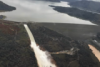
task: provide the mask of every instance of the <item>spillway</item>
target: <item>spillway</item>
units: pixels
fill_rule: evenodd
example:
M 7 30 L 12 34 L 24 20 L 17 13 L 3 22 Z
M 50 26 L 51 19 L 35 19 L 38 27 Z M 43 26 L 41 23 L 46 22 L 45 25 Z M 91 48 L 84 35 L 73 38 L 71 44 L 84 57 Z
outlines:
M 24 24 L 24 26 L 28 34 L 31 41 L 31 47 L 33 50 L 35 54 L 35 56 L 37 60 L 38 66 L 41 67 L 58 67 L 50 61 L 52 60 L 47 58 L 49 57 L 47 56 L 51 56 L 49 55 L 51 54 L 47 55 L 47 51 L 44 51 L 40 50 L 39 46 L 37 46 L 33 35 L 30 30 L 28 26 L 26 25 L 28 24 Z

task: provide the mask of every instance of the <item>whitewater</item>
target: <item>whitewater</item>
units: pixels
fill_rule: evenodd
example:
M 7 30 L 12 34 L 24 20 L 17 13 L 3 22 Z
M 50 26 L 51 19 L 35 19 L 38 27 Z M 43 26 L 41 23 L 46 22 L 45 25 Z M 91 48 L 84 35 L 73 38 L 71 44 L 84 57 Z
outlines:
M 38 66 L 41 67 L 56 67 L 56 65 L 52 63 L 50 58 L 48 58 L 48 56 L 50 57 L 50 54 L 46 51 L 44 51 L 40 50 L 39 45 L 38 47 L 35 41 L 34 37 L 29 28 L 25 23 L 24 26 L 30 38 L 31 42 L 31 47 L 33 50 L 35 54 L 35 56 L 37 60 Z M 47 54 L 48 54 L 49 55 L 47 55 Z

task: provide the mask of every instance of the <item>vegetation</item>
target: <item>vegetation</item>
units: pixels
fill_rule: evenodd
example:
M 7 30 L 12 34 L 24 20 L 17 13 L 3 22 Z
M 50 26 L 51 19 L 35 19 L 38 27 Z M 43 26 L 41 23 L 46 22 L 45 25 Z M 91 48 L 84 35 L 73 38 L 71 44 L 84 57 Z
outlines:
M 13 22 L 0 20 L 0 67 L 38 67 L 37 64 L 36 59 L 34 53 L 30 47 L 30 41 L 27 34 L 25 29 L 24 29 L 23 25 L 16 23 Z
M 52 54 L 52 56 L 58 66 L 59 67 L 100 67 L 100 64 L 96 57 L 94 56 L 92 52 L 89 48 L 84 42 L 76 41 L 68 37 L 66 37 L 54 31 L 47 28 L 36 23 L 36 24 L 31 23 L 27 23 L 35 38 L 37 45 L 39 45 L 41 50 L 46 50 L 50 52 L 56 52 L 64 50 L 68 50 L 72 48 L 72 47 L 76 47 L 80 50 L 78 51 L 77 51 L 75 55 L 59 54 Z M 15 67 L 38 67 L 37 64 L 37 63 L 34 53 L 30 47 L 30 41 L 25 29 L 24 30 L 23 24 L 9 21 L 0 20 L 0 67 L 8 67 L 6 66 Z
M 50 52 L 54 52 L 59 51 L 72 49 L 70 48 L 75 47 L 79 48 L 79 49 L 78 53 L 77 51 L 75 55 L 59 54 L 52 54 L 53 59 L 55 60 L 58 66 L 59 67 L 100 67 L 99 62 L 93 54 L 92 52 L 87 45 L 88 44 L 83 43 L 85 42 L 76 41 L 68 37 L 66 37 L 56 32 L 45 27 L 41 26 L 38 24 L 37 23 L 35 24 L 30 23 L 29 25 L 28 23 L 28 25 L 32 32 L 35 38 L 37 44 L 41 47 L 43 48 L 40 50 L 46 50 Z

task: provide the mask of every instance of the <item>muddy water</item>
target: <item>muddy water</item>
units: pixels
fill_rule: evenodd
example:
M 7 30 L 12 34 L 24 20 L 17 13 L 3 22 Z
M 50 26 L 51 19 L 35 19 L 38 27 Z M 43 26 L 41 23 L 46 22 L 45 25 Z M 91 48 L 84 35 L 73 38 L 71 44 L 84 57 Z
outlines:
M 99 51 L 93 46 L 89 44 L 88 46 L 89 46 L 93 53 L 97 58 L 99 61 L 100 63 L 100 51 Z
M 33 50 L 35 54 L 35 56 L 37 60 L 38 66 L 41 67 L 56 67 L 56 65 L 54 64 L 52 64 L 51 59 L 47 59 L 49 58 L 47 57 L 51 55 L 48 53 L 50 55 L 47 55 L 47 51 L 43 51 L 38 48 L 40 47 L 36 45 L 34 37 L 26 24 L 24 24 L 24 26 L 30 38 L 31 42 L 31 47 Z

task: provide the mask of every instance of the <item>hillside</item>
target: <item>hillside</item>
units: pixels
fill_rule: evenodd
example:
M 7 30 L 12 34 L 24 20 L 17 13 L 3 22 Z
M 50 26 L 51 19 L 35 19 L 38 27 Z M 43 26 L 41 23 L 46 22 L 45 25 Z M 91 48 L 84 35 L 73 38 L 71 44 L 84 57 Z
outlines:
M 53 6 L 52 5 L 50 6 L 54 8 L 53 9 L 61 13 L 64 13 L 74 17 L 79 18 L 85 20 L 91 21 L 91 22 L 96 24 L 100 24 L 100 20 L 99 17 L 100 19 L 100 14 L 90 12 L 76 8 L 72 7 L 72 8 L 67 7 Z
M 73 39 L 69 37 L 65 37 L 64 35 L 60 34 L 57 32 L 45 27 L 40 24 L 36 23 L 27 23 L 35 38 L 37 45 L 39 45 L 41 50 L 46 50 L 50 52 L 48 53 L 61 51 L 65 50 L 69 50 L 74 47 L 74 48 L 78 48 L 79 50 L 74 53 L 76 54 L 71 55 L 64 53 L 66 54 L 51 54 L 51 55 L 55 61 L 58 67 L 68 67 L 66 66 L 73 67 L 100 67 L 100 63 L 99 62 L 87 45 L 85 42 L 78 41 Z M 36 59 L 34 53 L 30 47 L 30 41 L 25 29 L 23 26 L 23 23 L 20 23 L 9 21 L 0 20 L 0 60 L 1 58 L 0 63 L 0 67 L 4 67 L 8 66 L 13 67 L 38 67 Z
M 1 1 L 0 2 L 0 12 L 3 11 L 9 11 L 16 10 L 16 8 L 8 5 L 4 3 Z
M 55 2 L 60 2 L 60 0 L 42 0 L 44 1 Z
M 97 59 L 89 48 L 87 44 L 84 42 L 79 41 L 71 39 L 70 37 L 66 37 L 52 30 L 40 25 L 41 24 L 36 23 L 36 24 L 29 23 L 31 24 L 28 24 L 28 25 L 34 36 L 37 44 L 39 45 L 41 50 L 46 50 L 50 52 L 50 53 L 52 52 L 56 52 L 66 50 L 70 50 L 72 47 L 77 48 L 80 50 L 78 51 L 73 55 L 65 54 L 52 54 L 53 59 L 55 60 L 58 66 L 59 67 L 68 67 L 66 66 L 71 67 L 99 67 L 100 65 L 99 61 Z
M 99 5 L 100 7 L 100 2 L 88 1 L 76 1 L 74 2 L 70 2 L 69 5 L 76 8 L 80 8 L 81 9 L 90 11 L 100 13 L 100 9 Z M 84 6 L 84 4 L 85 4 L 85 5 Z
M 8 21 L 0 20 L 0 67 L 38 67 L 37 64 L 36 59 L 34 55 L 34 52 L 31 50 L 30 45 L 30 41 L 26 31 L 24 28 L 25 27 L 21 24 L 15 23 L 17 22 Z

